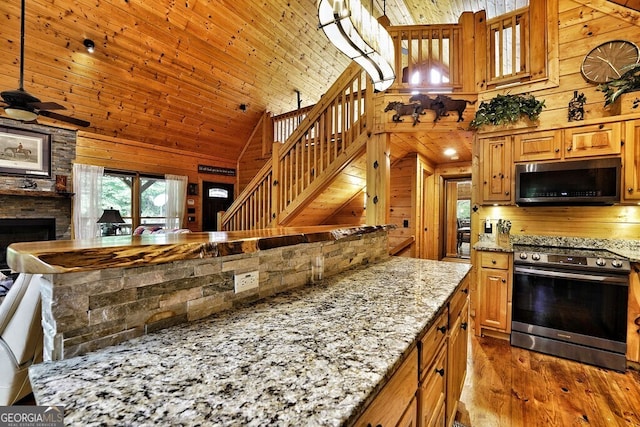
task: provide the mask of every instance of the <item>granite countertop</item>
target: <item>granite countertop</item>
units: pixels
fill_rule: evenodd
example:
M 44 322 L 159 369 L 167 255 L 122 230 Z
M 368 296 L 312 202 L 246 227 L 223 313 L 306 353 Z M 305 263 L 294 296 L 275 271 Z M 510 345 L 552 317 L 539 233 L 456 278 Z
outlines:
M 626 258 L 631 262 L 640 262 L 640 240 L 606 239 L 566 237 L 548 236 L 532 236 L 512 235 L 511 240 L 509 245 L 498 245 L 491 236 L 482 235 L 477 243 L 474 244 L 473 249 L 482 251 L 513 252 L 513 244 L 527 245 L 580 248 L 597 249 L 604 249 L 609 251 L 620 257 Z
M 297 425 L 339 426 L 355 421 L 397 367 L 413 348 L 421 332 L 431 323 L 472 267 L 468 264 L 392 257 L 384 261 L 329 277 L 322 282 L 197 322 L 167 329 L 75 358 L 35 365 L 29 372 L 36 400 L 39 405 L 65 405 L 65 423 L 75 425 L 155 425 L 198 424 L 230 426 Z
M 13 271 L 37 274 L 64 273 L 96 270 L 108 268 L 158 264 L 190 259 L 207 258 L 247 253 L 291 245 L 324 241 L 333 241 L 358 235 L 394 228 L 394 225 L 376 225 L 374 226 L 328 226 L 286 227 L 258 230 L 227 232 L 203 232 L 155 234 L 135 236 L 128 235 L 76 240 L 63 240 L 13 243 L 7 249 L 7 263 Z

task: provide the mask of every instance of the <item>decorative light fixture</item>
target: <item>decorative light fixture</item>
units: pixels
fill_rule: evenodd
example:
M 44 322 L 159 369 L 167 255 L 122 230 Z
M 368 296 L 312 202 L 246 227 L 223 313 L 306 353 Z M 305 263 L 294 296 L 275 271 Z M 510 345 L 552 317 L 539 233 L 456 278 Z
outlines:
M 378 91 L 383 91 L 390 87 L 395 80 L 394 62 L 395 58 L 393 41 L 386 30 L 363 6 L 360 0 L 318 0 L 318 14 L 320 27 L 331 42 L 342 52 L 361 66 L 373 80 L 374 88 Z
M 119 211 L 110 207 L 109 209 L 105 209 L 103 213 L 99 219 L 98 219 L 97 223 L 102 224 L 101 228 L 102 236 L 112 236 L 116 235 L 120 228 L 118 224 L 125 223 Z
M 5 113 L 10 117 L 17 120 L 28 122 L 36 120 L 38 116 L 35 112 L 31 111 L 28 109 L 17 106 L 13 106 L 4 108 Z
M 95 44 L 93 40 L 89 39 L 84 39 L 83 43 L 85 47 L 89 53 L 93 53 L 95 50 Z

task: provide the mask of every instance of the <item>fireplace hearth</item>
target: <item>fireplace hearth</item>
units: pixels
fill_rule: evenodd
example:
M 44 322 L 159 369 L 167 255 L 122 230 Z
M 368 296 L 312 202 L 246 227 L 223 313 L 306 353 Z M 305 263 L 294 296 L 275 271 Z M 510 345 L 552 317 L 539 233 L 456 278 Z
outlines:
M 23 219 L 0 219 L 0 270 L 9 269 L 6 260 L 6 250 L 9 245 L 13 243 L 31 241 L 37 241 L 56 240 L 56 222 L 55 218 L 25 218 Z

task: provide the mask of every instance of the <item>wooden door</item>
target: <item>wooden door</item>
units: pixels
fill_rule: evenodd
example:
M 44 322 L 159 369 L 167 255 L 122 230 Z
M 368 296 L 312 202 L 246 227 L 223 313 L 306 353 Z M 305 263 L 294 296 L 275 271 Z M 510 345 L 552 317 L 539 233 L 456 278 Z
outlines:
M 202 225 L 203 223 L 202 231 L 218 231 L 217 213 L 221 211 L 226 211 L 232 204 L 234 197 L 234 187 L 232 184 L 208 182 L 203 182 L 202 203 Z
M 627 201 L 636 202 L 640 200 L 640 120 L 630 121 L 625 123 L 625 139 L 623 163 L 623 184 L 622 193 L 623 201 Z

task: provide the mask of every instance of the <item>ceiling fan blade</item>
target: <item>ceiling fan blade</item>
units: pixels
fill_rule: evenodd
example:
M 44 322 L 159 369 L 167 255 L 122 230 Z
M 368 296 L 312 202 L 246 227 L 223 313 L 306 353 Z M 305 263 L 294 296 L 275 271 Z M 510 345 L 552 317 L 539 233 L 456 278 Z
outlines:
M 39 115 L 51 118 L 57 120 L 62 121 L 76 125 L 82 127 L 86 127 L 90 126 L 90 122 L 75 118 L 63 115 L 45 110 L 37 112 Z
M 36 109 L 41 111 L 44 110 L 65 110 L 67 109 L 63 106 L 55 102 L 35 102 L 33 103 L 29 103 L 30 106 Z

